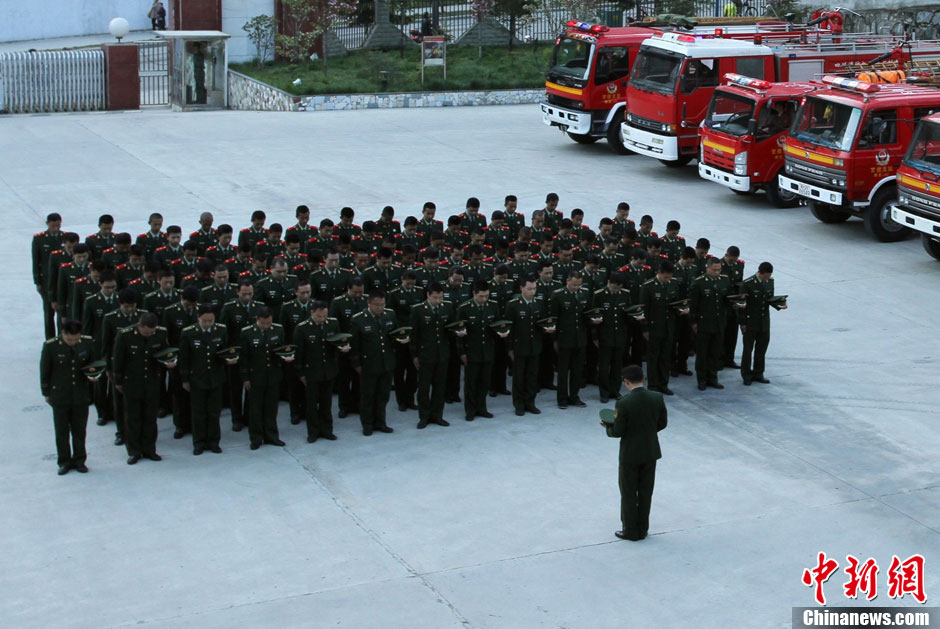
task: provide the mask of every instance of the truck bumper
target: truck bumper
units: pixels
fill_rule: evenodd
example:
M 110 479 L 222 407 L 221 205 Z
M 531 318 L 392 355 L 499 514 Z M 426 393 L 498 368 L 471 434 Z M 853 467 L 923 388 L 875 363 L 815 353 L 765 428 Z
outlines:
M 580 135 L 590 135 L 592 128 L 592 117 L 590 113 L 581 112 L 558 107 L 543 100 L 540 104 L 543 123 L 549 126 L 556 126 L 567 132 Z
M 624 146 L 637 153 L 665 161 L 675 161 L 679 160 L 678 141 L 677 136 L 668 136 L 656 134 L 630 126 L 626 123 L 621 123 L 621 136 Z
M 796 180 L 782 174 L 778 175 L 779 187 L 811 200 L 836 206 L 842 206 L 844 197 L 843 193 L 838 191 L 834 191 Z
M 923 217 L 906 211 L 895 204 L 891 210 L 891 219 L 898 224 L 915 230 L 931 236 L 935 238 L 940 238 L 940 222 L 928 219 Z
M 751 190 L 750 178 L 745 176 L 737 176 L 710 165 L 699 162 L 698 167 L 699 176 L 703 179 L 717 183 L 738 191 L 747 192 Z

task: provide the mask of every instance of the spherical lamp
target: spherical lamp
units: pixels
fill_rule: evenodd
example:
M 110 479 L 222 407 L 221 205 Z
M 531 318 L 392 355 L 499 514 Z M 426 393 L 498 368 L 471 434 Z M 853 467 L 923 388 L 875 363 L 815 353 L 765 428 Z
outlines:
M 129 33 L 130 29 L 128 21 L 120 16 L 111 20 L 109 24 L 109 31 L 119 42 Z

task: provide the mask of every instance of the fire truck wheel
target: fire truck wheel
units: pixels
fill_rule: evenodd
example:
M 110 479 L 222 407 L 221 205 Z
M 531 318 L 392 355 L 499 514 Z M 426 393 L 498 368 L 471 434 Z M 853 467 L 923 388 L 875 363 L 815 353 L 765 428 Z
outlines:
M 830 205 L 813 201 L 807 201 L 813 216 L 823 223 L 832 224 L 846 222 L 851 215 L 847 212 L 835 209 Z
M 683 167 L 687 165 L 692 161 L 693 157 L 691 156 L 681 156 L 676 160 L 658 160 L 663 164 L 669 167 Z
M 922 243 L 926 252 L 936 259 L 940 261 L 940 239 L 934 238 L 926 234 L 922 234 Z
M 778 177 L 774 177 L 766 186 L 767 198 L 771 205 L 778 208 L 792 208 L 798 206 L 799 202 L 799 196 L 795 193 L 780 188 Z
M 613 152 L 622 155 L 631 154 L 634 152 L 624 146 L 621 135 L 621 125 L 625 121 L 622 108 L 611 120 L 607 130 L 607 141 L 610 148 Z
M 582 144 L 593 144 L 601 138 L 591 136 L 586 134 L 576 134 L 569 132 L 566 133 L 571 139 L 577 143 Z
M 895 188 L 890 187 L 881 189 L 866 210 L 863 217 L 866 230 L 877 240 L 881 242 L 894 242 L 903 240 L 909 236 L 911 232 L 909 228 L 897 223 L 890 218 L 891 208 L 896 203 L 897 193 Z

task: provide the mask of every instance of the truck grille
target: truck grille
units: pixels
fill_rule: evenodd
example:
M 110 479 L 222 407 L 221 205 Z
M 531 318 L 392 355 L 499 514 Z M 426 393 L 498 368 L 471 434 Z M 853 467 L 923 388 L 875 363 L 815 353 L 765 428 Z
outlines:
M 819 185 L 827 189 L 833 189 L 832 178 L 836 177 L 844 179 L 846 175 L 845 171 L 823 167 L 816 165 L 810 165 L 797 160 L 787 155 L 785 158 L 786 165 L 791 166 L 791 170 L 787 171 L 790 176 L 805 182 Z
M 920 217 L 935 221 L 940 220 L 940 200 L 931 197 L 927 197 L 904 186 L 898 186 L 899 193 L 909 196 L 909 203 L 903 206 L 905 210 Z
M 719 153 L 714 149 L 703 144 L 704 154 L 704 161 L 707 164 L 728 172 L 733 172 L 734 168 L 734 155 L 729 153 Z
M 579 101 L 559 96 L 552 93 L 547 93 L 547 99 L 550 104 L 569 109 L 576 110 L 581 109 Z
M 629 126 L 653 132 L 662 133 L 662 123 L 652 120 L 640 117 L 634 114 L 630 114 L 630 120 L 628 123 Z

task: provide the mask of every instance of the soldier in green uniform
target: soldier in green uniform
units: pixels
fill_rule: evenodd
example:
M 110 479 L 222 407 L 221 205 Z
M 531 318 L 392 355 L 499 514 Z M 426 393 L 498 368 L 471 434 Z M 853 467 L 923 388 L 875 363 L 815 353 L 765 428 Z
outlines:
M 334 233 L 339 236 L 346 235 L 352 238 L 359 237 L 363 229 L 359 225 L 354 223 L 355 216 L 355 212 L 353 208 L 347 206 L 340 209 L 340 222 L 334 228 Z
M 601 308 L 602 323 L 593 330 L 594 342 L 598 350 L 598 362 L 597 381 L 601 403 L 605 403 L 611 398 L 620 399 L 623 348 L 628 342 L 628 330 L 625 310 L 631 305 L 629 293 L 623 289 L 624 278 L 618 271 L 609 278 L 607 287 L 596 291 L 592 301 L 593 308 Z
M 436 423 L 442 426 L 450 425 L 443 417 L 446 384 L 451 348 L 446 326 L 454 321 L 455 313 L 452 303 L 444 300 L 444 288 L 435 282 L 428 287 L 427 300 L 412 307 L 410 315 L 410 348 L 412 359 L 418 375 L 417 397 L 419 418 L 418 429 L 423 429 L 430 423 Z
M 736 246 L 729 246 L 721 260 L 722 274 L 728 277 L 730 282 L 729 293 L 733 295 L 740 294 L 744 277 L 745 260 L 740 259 L 740 249 Z M 734 360 L 738 333 L 737 318 L 732 312 L 728 314 L 724 328 L 721 365 L 728 368 L 739 369 L 740 365 L 736 364 Z
M 664 261 L 655 277 L 643 284 L 639 302 L 643 307 L 645 328 L 643 335 L 647 343 L 647 364 L 649 389 L 668 395 L 674 394 L 668 386 L 674 334 L 677 314 L 687 314 L 688 308 L 678 310 L 670 304 L 679 300 L 678 284 L 672 282 L 674 266 L 671 262 Z
M 508 334 L 504 336 L 497 335 L 494 339 L 494 355 L 489 388 L 491 398 L 500 395 L 512 395 L 506 385 L 507 372 L 509 365 L 509 345 Z M 490 294 L 490 302 L 497 306 L 499 318 L 504 319 L 505 308 L 508 303 L 516 294 L 515 288 L 509 280 L 509 270 L 507 264 L 499 264 L 495 268 L 489 284 Z
M 525 226 L 525 216 L 517 211 L 518 203 L 518 198 L 514 195 L 507 195 L 504 200 L 504 217 L 505 225 L 510 229 L 511 240 L 515 240 L 518 236 L 519 230 Z
M 448 270 L 444 267 L 440 265 L 440 253 L 438 249 L 434 248 L 430 248 L 425 251 L 422 259 L 424 264 L 423 268 L 417 271 L 417 283 L 425 292 L 432 283 L 442 283 L 446 282 L 448 275 Z
M 127 262 L 132 244 L 132 239 L 129 233 L 125 232 L 121 232 L 114 236 L 114 242 L 113 246 L 108 248 L 103 251 L 100 258 L 113 268 Z
M 461 403 L 460 393 L 461 373 L 462 367 L 457 346 L 457 337 L 449 334 L 446 340 L 450 346 L 449 357 L 447 361 L 447 374 L 445 392 L 445 403 Z M 471 286 L 463 281 L 464 277 L 462 266 L 453 266 L 448 269 L 448 280 L 443 286 L 443 301 L 450 303 L 455 316 L 456 306 L 471 298 Z
M 136 245 L 131 245 L 128 255 L 127 262 L 120 264 L 115 267 L 115 272 L 118 282 L 119 288 L 126 288 L 135 280 L 143 277 L 146 259 L 143 247 Z
M 279 319 L 282 305 L 292 299 L 295 293 L 297 278 L 288 274 L 287 262 L 281 258 L 276 258 L 271 265 L 270 276 L 263 279 L 256 284 L 255 297 L 271 309 L 274 317 Z
M 212 273 L 212 283 L 201 289 L 200 298 L 200 303 L 209 305 L 213 308 L 217 315 L 220 315 L 223 305 L 235 299 L 237 290 L 229 281 L 229 273 L 228 266 L 223 263 L 217 263 Z
M 78 243 L 73 246 L 72 261 L 61 264 L 57 274 L 57 280 L 55 304 L 55 308 L 60 318 L 67 318 L 71 311 L 70 300 L 72 293 L 72 286 L 76 280 L 87 275 L 89 271 L 89 247 L 83 243 Z
M 271 266 L 276 258 L 283 256 L 285 252 L 285 244 L 281 238 L 284 229 L 280 223 L 272 223 L 268 229 L 265 239 L 258 241 L 254 246 L 252 250 L 253 257 L 258 257 L 263 253 Z
M 558 331 L 556 338 L 558 382 L 556 395 L 559 408 L 564 409 L 571 405 L 579 407 L 587 406 L 579 397 L 580 389 L 583 385 L 583 371 L 588 333 L 586 314 L 591 307 L 592 295 L 581 286 L 582 282 L 580 270 L 570 270 L 565 280 L 565 287 L 553 291 L 549 301 L 549 315 L 555 318 Z
M 225 348 L 227 332 L 224 326 L 215 323 L 215 313 L 209 305 L 201 305 L 198 309 L 198 322 L 184 329 L 180 336 L 179 346 L 180 350 L 179 367 L 183 389 L 189 393 L 193 436 L 193 455 L 200 455 L 207 449 L 215 453 L 221 453 L 219 416 L 221 412 L 222 390 L 225 379 L 224 364 L 236 364 L 237 358 L 221 358 L 216 354 Z
M 314 299 L 329 302 L 347 292 L 348 282 L 352 275 L 348 270 L 340 267 L 340 256 L 338 251 L 332 247 L 323 251 L 324 259 L 324 267 L 310 274 L 310 282 Z
M 679 317 L 677 320 L 675 340 L 675 352 L 670 376 L 677 377 L 681 375 L 689 376 L 693 373 L 688 369 L 688 358 L 692 353 L 695 337 L 691 325 L 691 317 Z M 688 299 L 692 283 L 698 275 L 697 271 L 695 250 L 691 247 L 685 247 L 675 267 L 673 281 L 678 283 L 679 289 L 679 299 Z
M 397 343 L 396 352 L 396 364 L 394 378 L 394 390 L 399 411 L 416 410 L 415 395 L 417 388 L 417 370 L 413 363 L 409 347 Z M 403 272 L 400 285 L 387 293 L 387 306 L 395 312 L 398 321 L 403 322 L 410 320 L 412 307 L 425 300 L 425 293 L 423 289 L 417 286 L 417 274 L 414 270 L 408 269 Z
M 42 298 L 45 339 L 51 339 L 56 335 L 54 313 L 52 309 L 50 295 L 46 289 L 46 278 L 49 268 L 50 254 L 54 251 L 60 249 L 63 241 L 63 233 L 61 229 L 62 216 L 57 213 L 49 213 L 46 218 L 47 230 L 34 234 L 31 245 L 33 281 L 37 291 Z
M 227 264 L 227 261 L 237 256 L 237 247 L 232 245 L 233 233 L 233 229 L 231 225 L 223 224 L 216 230 L 217 241 L 206 248 L 205 252 L 205 256 L 215 264 Z
M 310 318 L 311 296 L 311 287 L 309 281 L 303 280 L 298 280 L 295 290 L 295 299 L 282 306 L 280 323 L 283 328 L 288 343 L 292 342 L 294 330 L 302 322 L 306 321 Z M 306 417 L 305 404 L 305 391 L 299 379 L 298 363 L 293 361 L 282 364 L 283 378 L 287 385 L 290 408 L 290 420 L 292 425 L 297 425 Z
M 91 397 L 89 380 L 80 370 L 97 358 L 94 340 L 81 334 L 81 325 L 75 320 L 68 319 L 62 322 L 60 336 L 47 340 L 43 346 L 40 361 L 40 373 L 41 391 L 47 404 L 52 407 L 56 441 L 58 474 L 64 476 L 71 468 L 82 473 L 87 473 L 85 441 L 88 413 Z
M 563 287 L 562 283 L 554 279 L 553 261 L 549 259 L 543 259 L 538 262 L 539 270 L 536 291 L 536 298 L 544 304 L 545 316 L 549 316 L 550 304 L 552 294 Z M 557 353 L 554 342 L 543 344 L 541 352 L 541 359 L 539 363 L 539 371 L 538 382 L 541 389 L 557 391 L 557 387 L 554 382 L 557 360 Z
M 487 227 L 487 222 L 485 216 L 480 213 L 480 202 L 478 198 L 474 197 L 469 197 L 465 205 L 465 212 L 458 215 L 460 222 L 460 228 L 468 234 L 476 227 L 483 228 Z
M 69 301 L 71 310 L 69 318 L 81 321 L 84 311 L 84 305 L 86 301 L 100 291 L 100 280 L 102 272 L 108 270 L 107 265 L 102 261 L 98 260 L 89 265 L 89 273 L 84 277 L 79 278 L 73 283 L 71 296 Z
M 180 245 L 181 239 L 181 228 L 176 225 L 171 225 L 167 227 L 166 238 L 166 243 L 156 248 L 153 253 L 152 258 L 161 264 L 164 269 L 171 270 L 171 265 L 183 256 L 183 251 Z
M 338 386 L 338 415 L 340 419 L 347 417 L 349 413 L 359 413 L 360 383 L 359 373 L 353 368 L 351 356 L 344 355 L 339 358 L 339 372 L 336 382 Z M 358 277 L 350 276 L 346 294 L 333 300 L 330 304 L 329 317 L 337 319 L 340 326 L 340 330 L 345 333 L 351 333 L 351 320 L 353 316 L 363 311 L 366 306 L 366 301 L 363 297 L 364 287 L 362 279 Z
M 743 351 L 741 365 L 742 378 L 745 385 L 750 385 L 754 381 L 766 384 L 770 382 L 764 375 L 766 351 L 770 341 L 770 318 L 769 307 L 773 307 L 777 310 L 787 309 L 787 304 L 771 304 L 769 299 L 774 298 L 773 265 L 766 261 L 760 263 L 757 273 L 742 283 L 742 293 L 746 295 L 745 307 L 739 311 L 738 319 L 743 337 Z
M 102 320 L 101 335 L 95 340 L 100 343 L 99 350 L 99 356 L 108 363 L 107 377 L 110 384 L 109 394 L 109 401 L 113 408 L 113 416 L 116 422 L 115 445 L 124 445 L 125 403 L 123 395 L 115 387 L 115 382 L 111 362 L 113 355 L 114 342 L 120 330 L 132 325 L 138 321 L 140 313 L 137 306 L 139 296 L 133 289 L 127 288 L 118 293 L 118 308 L 106 314 Z
M 148 260 L 153 259 L 154 253 L 158 248 L 166 245 L 166 234 L 162 230 L 164 218 L 161 213 L 152 213 L 148 219 L 148 231 L 139 235 L 134 243 L 143 247 L 145 251 L 145 255 Z
M 378 250 L 375 264 L 367 268 L 362 274 L 362 278 L 365 284 L 365 290 L 369 292 L 376 289 L 380 289 L 387 292 L 399 284 L 402 269 L 393 263 L 394 251 L 388 248 L 383 247 Z
M 184 278 L 191 276 L 196 276 L 199 262 L 205 258 L 198 258 L 198 249 L 196 243 L 192 241 L 187 241 L 182 246 L 182 256 L 170 263 L 169 268 L 174 272 L 178 286 L 185 289 Z M 206 259 L 207 267 L 210 273 L 213 268 L 212 263 Z
M 236 249 L 235 255 L 225 261 L 229 271 L 229 278 L 231 283 L 237 284 L 242 277 L 242 273 L 250 272 L 252 266 L 251 251 L 251 247 L 246 245 L 238 247 Z
M 214 245 L 218 242 L 218 237 L 217 232 L 213 228 L 214 216 L 209 212 L 201 212 L 199 219 L 200 228 L 189 234 L 188 240 L 196 244 L 197 250 L 199 256 L 205 256 L 208 248 Z
M 629 292 L 631 304 L 639 304 L 643 285 L 653 276 L 652 270 L 645 264 L 646 254 L 642 248 L 634 247 L 631 252 L 629 264 L 618 270 L 624 275 L 625 281 L 624 288 Z M 624 362 L 630 364 L 641 364 L 645 358 L 647 345 L 644 335 L 644 326 L 638 320 L 630 320 L 628 324 L 630 336 L 629 351 L 625 353 Z
M 696 260 L 697 271 L 699 275 L 704 274 L 705 270 L 705 263 L 708 258 L 712 257 L 709 253 L 710 247 L 710 243 L 709 239 L 704 237 L 698 239 L 695 246 Z
M 556 235 L 561 221 L 564 217 L 563 212 L 557 209 L 559 202 L 559 196 L 553 192 L 546 195 L 545 206 L 542 212 L 544 212 L 544 227 L 551 231 L 551 235 Z
M 248 245 L 253 246 L 259 242 L 266 239 L 268 231 L 264 226 L 266 219 L 265 211 L 257 210 L 252 213 L 250 218 L 251 226 L 243 229 L 239 232 L 238 241 L 238 246 Z
M 125 430 L 125 442 L 128 455 L 127 464 L 136 464 L 142 457 L 159 462 L 162 458 L 156 453 L 157 429 L 157 416 L 160 400 L 161 385 L 160 377 L 163 367 L 154 355 L 169 347 L 167 329 L 157 326 L 158 318 L 154 313 L 142 312 L 139 317 L 136 326 L 124 327 L 117 335 L 111 360 L 111 371 L 115 388 L 123 397 L 126 411 Z M 166 368 L 173 369 L 176 364 L 175 360 L 167 363 Z
M 287 234 L 295 234 L 300 238 L 302 252 L 306 250 L 306 243 L 311 239 L 316 237 L 318 233 L 317 228 L 309 223 L 310 219 L 310 208 L 306 205 L 298 205 L 295 211 L 296 224 L 287 228 Z
M 694 280 L 689 291 L 689 301 L 692 330 L 695 334 L 695 346 L 696 352 L 695 369 L 699 390 L 703 391 L 709 386 L 719 389 L 725 388 L 718 381 L 717 373 L 721 366 L 722 337 L 727 316 L 727 298 L 730 287 L 729 278 L 721 274 L 722 266 L 720 259 L 710 258 L 706 265 L 706 273 Z
M 306 398 L 307 443 L 313 443 L 318 439 L 337 440 L 333 431 L 332 400 L 333 383 L 338 373 L 337 352 L 348 353 L 351 347 L 345 343 L 338 347 L 327 340 L 331 336 L 340 332 L 339 322 L 335 319 L 328 317 L 328 304 L 324 301 L 318 300 L 312 302 L 310 309 L 310 318 L 299 323 L 294 330 L 292 340 L 296 347 L 295 361 L 301 382 L 305 386 Z
M 48 264 L 43 279 L 45 292 L 49 299 L 50 307 L 53 311 L 56 322 L 61 319 L 60 308 L 57 302 L 58 296 L 58 276 L 63 265 L 73 261 L 74 247 L 79 244 L 79 236 L 73 232 L 67 232 L 62 236 L 62 249 L 56 249 L 50 252 L 48 258 Z
M 661 253 L 666 255 L 675 264 L 679 262 L 682 252 L 686 247 L 685 238 L 679 234 L 680 228 L 680 223 L 674 219 L 667 222 L 665 233 L 662 239 Z
M 194 285 L 181 291 L 179 302 L 164 309 L 161 318 L 162 325 L 167 329 L 170 346 L 179 347 L 183 330 L 197 323 L 198 313 L 197 307 L 199 295 L 199 291 Z M 190 392 L 188 388 L 184 387 L 180 368 L 170 371 L 170 389 L 171 407 L 175 429 L 173 437 L 179 439 L 192 432 L 192 422 Z
M 376 233 L 383 237 L 390 236 L 395 237 L 401 233 L 401 227 L 399 221 L 394 220 L 395 209 L 391 206 L 385 206 L 382 210 L 379 220 L 376 223 Z
M 243 386 L 248 395 L 249 411 L 249 433 L 251 450 L 256 450 L 263 444 L 284 446 L 285 442 L 280 440 L 277 424 L 277 415 L 281 377 L 281 361 L 290 362 L 295 359 L 291 356 L 284 358 L 275 355 L 274 351 L 288 343 L 283 326 L 273 323 L 273 314 L 269 307 L 263 306 L 257 311 L 255 324 L 244 327 L 240 335 L 240 357 L 238 362 Z
M 615 238 L 619 239 L 624 232 L 629 228 L 634 227 L 634 221 L 629 218 L 630 206 L 628 202 L 620 202 L 617 206 L 614 217 L 611 221 L 611 235 Z M 618 378 L 620 377 L 618 373 Z
M 84 243 L 89 246 L 92 261 L 101 259 L 104 251 L 114 245 L 115 236 L 113 232 L 114 222 L 114 218 L 109 214 L 104 214 L 99 217 L 98 222 L 99 229 L 97 233 L 87 236 Z
M 394 312 L 385 308 L 385 291 L 378 290 L 369 294 L 367 308 L 350 318 L 351 348 L 351 364 L 361 380 L 360 415 L 364 435 L 369 436 L 375 430 L 388 433 L 394 432 L 386 423 L 386 409 L 389 399 L 395 363 L 395 355 L 393 343 L 408 341 L 407 337 L 399 340 L 392 340 L 388 334 L 398 327 Z
M 423 246 L 428 246 L 430 242 L 430 234 L 437 231 L 443 232 L 444 228 L 442 221 L 435 220 L 436 206 L 433 202 L 428 201 L 423 204 L 422 211 L 422 219 L 417 223 L 416 231 L 422 238 Z
M 473 297 L 459 306 L 457 312 L 457 321 L 464 321 L 466 334 L 458 339 L 460 358 L 464 366 L 464 399 L 465 419 L 472 422 L 475 417 L 493 418 L 493 414 L 487 410 L 486 399 L 491 379 L 495 345 L 494 340 L 498 338 L 491 325 L 499 319 L 500 313 L 499 305 L 489 300 L 490 293 L 489 286 L 485 280 L 478 280 L 472 285 Z M 509 335 L 507 329 L 501 333 L 503 339 Z
M 256 313 L 264 304 L 253 300 L 254 286 L 249 279 L 243 279 L 238 282 L 236 298 L 222 306 L 219 322 L 227 329 L 227 346 L 233 346 L 238 344 L 242 329 L 252 323 L 256 318 Z M 248 424 L 247 413 L 247 402 L 245 397 L 238 364 L 226 367 L 227 375 L 227 388 L 225 399 L 231 411 L 232 427 L 233 432 L 239 432 Z
M 535 398 L 538 391 L 537 374 L 543 343 L 543 333 L 555 332 L 553 326 L 544 327 L 538 322 L 547 316 L 547 309 L 542 301 L 536 299 L 536 279 L 533 274 L 523 278 L 520 283 L 520 295 L 510 300 L 505 307 L 504 317 L 512 323 L 509 340 L 510 356 L 513 371 L 512 386 L 513 405 L 517 416 L 523 416 L 527 411 L 537 415 L 541 412 L 535 405 Z

